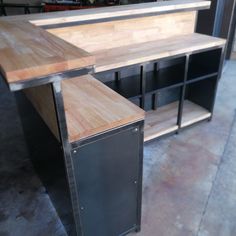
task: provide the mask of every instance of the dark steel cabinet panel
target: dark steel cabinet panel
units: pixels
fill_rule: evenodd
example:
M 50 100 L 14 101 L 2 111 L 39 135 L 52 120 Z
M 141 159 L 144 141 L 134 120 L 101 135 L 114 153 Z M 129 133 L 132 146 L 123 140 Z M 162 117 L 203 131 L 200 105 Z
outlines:
M 140 165 L 142 165 L 142 155 L 140 155 L 140 141 L 141 137 L 138 125 L 136 129 L 133 127 L 97 140 L 80 147 L 76 150 L 76 154 L 73 154 L 73 159 L 80 205 L 80 213 L 82 228 L 85 236 L 118 236 L 136 227 L 136 224 L 139 224 L 138 215 L 139 205 L 138 198 L 141 193 L 141 188 L 138 182 L 139 178 L 142 174 L 140 170 Z

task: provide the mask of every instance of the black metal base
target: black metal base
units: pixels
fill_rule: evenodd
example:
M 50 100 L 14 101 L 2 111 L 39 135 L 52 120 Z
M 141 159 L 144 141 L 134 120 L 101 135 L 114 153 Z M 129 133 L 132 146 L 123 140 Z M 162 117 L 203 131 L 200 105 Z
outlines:
M 63 153 L 61 145 L 48 128 L 22 92 L 17 92 L 15 95 L 21 120 L 26 142 L 28 146 L 29 153 L 34 167 L 41 180 L 47 191 L 66 230 L 68 235 L 72 236 L 76 235 L 75 226 L 68 184 L 66 174 Z
M 142 176 L 143 146 L 143 122 L 138 122 L 86 140 L 78 143 L 74 143 L 71 152 L 76 183 L 75 189 L 79 198 L 79 219 L 74 219 L 72 204 L 65 166 L 63 149 L 61 145 L 48 128 L 22 92 L 15 93 L 26 141 L 28 146 L 31 159 L 36 171 L 43 183 L 66 229 L 68 235 L 91 236 L 112 236 L 125 235 L 130 232 L 140 228 L 141 214 Z M 81 233 L 76 233 L 76 226 L 75 221 L 81 222 Z

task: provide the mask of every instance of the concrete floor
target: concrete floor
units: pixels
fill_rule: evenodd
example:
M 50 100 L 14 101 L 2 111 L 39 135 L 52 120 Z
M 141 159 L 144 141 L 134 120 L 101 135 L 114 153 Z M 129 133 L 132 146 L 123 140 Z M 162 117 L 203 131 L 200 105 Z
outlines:
M 188 236 L 192 235 L 205 236 L 236 236 L 236 117 L 235 113 L 236 103 L 236 61 L 229 61 L 226 66 L 219 88 L 215 110 L 214 119 L 210 122 L 204 122 L 181 133 L 161 140 L 157 140 L 145 145 L 144 154 L 144 178 L 142 232 L 131 235 L 144 236 Z M 0 81 L 0 174 L 0 236 L 62 236 L 66 235 L 65 231 L 49 198 L 46 191 L 35 173 L 29 160 L 14 100 L 7 90 L 2 81 Z

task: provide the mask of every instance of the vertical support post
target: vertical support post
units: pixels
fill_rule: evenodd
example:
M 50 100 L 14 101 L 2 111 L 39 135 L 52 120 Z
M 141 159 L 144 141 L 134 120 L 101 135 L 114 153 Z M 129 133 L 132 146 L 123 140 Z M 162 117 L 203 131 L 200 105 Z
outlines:
M 177 132 L 179 132 L 181 127 L 182 117 L 183 113 L 183 109 L 185 96 L 186 87 L 186 83 L 188 75 L 189 67 L 189 60 L 190 56 L 188 53 L 186 56 L 185 66 L 184 79 L 184 83 L 181 89 L 179 101 L 178 114 L 177 120 L 178 130 Z
M 143 109 L 145 109 L 145 100 L 146 84 L 146 64 L 142 64 L 144 65 L 141 65 L 140 70 L 140 88 L 141 92 L 140 90 L 141 96 L 140 107 Z
M 121 72 L 120 71 L 116 71 L 115 74 L 115 81 L 116 83 L 120 82 L 121 78 Z
M 159 70 L 159 66 L 158 62 L 155 62 L 154 65 L 154 69 L 153 67 L 155 73 L 156 72 Z
M 216 93 L 217 95 L 218 84 L 222 74 L 222 71 L 223 67 L 226 54 L 226 47 L 222 47 L 221 56 L 220 63 L 218 71 L 216 84 L 215 88 L 213 101 L 212 104 L 210 111 L 211 112 L 211 116 L 209 120 L 211 120 L 213 115 L 213 112 L 215 103 Z
M 65 166 L 67 177 L 68 184 L 69 186 L 71 199 L 73 212 L 77 235 L 81 236 L 83 234 L 82 233 L 79 210 L 79 202 L 78 193 L 76 189 L 76 183 L 75 179 L 73 163 L 71 155 L 71 146 L 68 139 L 68 134 L 66 120 L 64 105 L 62 92 L 61 83 L 60 81 L 56 82 L 55 82 L 51 84 L 55 108 L 57 117 L 58 127 L 59 132 L 62 146 L 64 154 L 64 158 Z
M 140 133 L 141 134 L 139 146 L 140 147 L 139 152 L 139 169 L 138 186 L 138 190 L 137 207 L 137 222 L 135 231 L 138 232 L 142 231 L 141 230 L 141 226 L 142 210 L 142 194 L 143 170 L 143 155 L 144 137 L 144 121 L 141 121 L 139 125 Z
M 157 103 L 158 93 L 154 93 L 153 95 L 152 93 L 152 109 L 155 110 L 157 109 Z

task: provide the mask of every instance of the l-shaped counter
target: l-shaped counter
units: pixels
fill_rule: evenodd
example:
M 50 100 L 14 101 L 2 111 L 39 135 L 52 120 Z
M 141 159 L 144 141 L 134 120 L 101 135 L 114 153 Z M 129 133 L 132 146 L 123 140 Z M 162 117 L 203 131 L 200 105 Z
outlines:
M 172 0 L 174 1 L 156 2 L 85 10 L 6 17 L 0 18 L 0 73 L 11 91 L 15 93 L 26 138 L 28 142 L 32 160 L 42 180 L 50 178 L 51 183 L 55 183 L 64 194 L 65 204 L 58 206 L 52 197 L 60 216 L 60 208 L 68 208 L 66 216 L 71 222 L 67 229 L 69 235 L 102 236 L 124 235 L 134 230 L 139 231 L 141 227 L 142 171 L 144 141 L 149 141 L 173 133 L 177 133 L 194 123 L 212 119 L 217 88 L 223 65 L 225 40 L 196 33 L 195 28 L 198 11 L 210 8 L 210 1 L 195 0 Z M 50 197 L 59 195 L 54 193 L 49 193 Z

